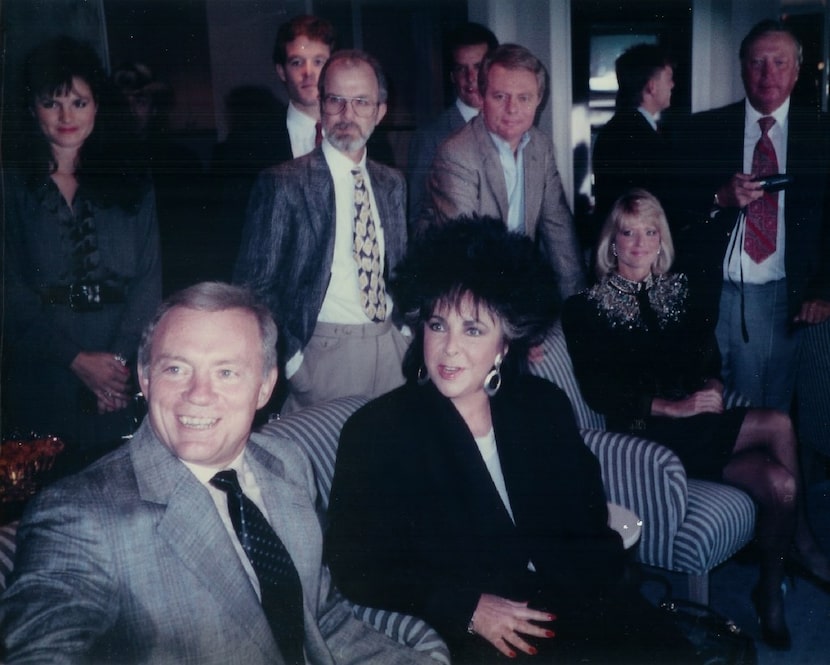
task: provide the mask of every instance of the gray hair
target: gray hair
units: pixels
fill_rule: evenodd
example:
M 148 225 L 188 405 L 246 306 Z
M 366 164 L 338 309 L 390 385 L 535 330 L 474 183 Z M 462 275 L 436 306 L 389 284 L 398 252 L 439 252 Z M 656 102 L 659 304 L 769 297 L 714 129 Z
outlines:
M 665 213 L 657 198 L 644 189 L 632 189 L 618 198 L 612 207 L 601 230 L 596 251 L 595 271 L 600 280 L 617 267 L 617 258 L 614 253 L 613 238 L 626 222 L 636 220 L 653 222 L 660 234 L 660 251 L 651 269 L 653 273 L 659 275 L 668 272 L 674 260 L 675 252 L 670 231 Z
M 796 48 L 797 62 L 799 66 L 803 63 L 803 48 L 801 43 L 792 30 L 785 24 L 779 21 L 771 19 L 765 19 L 754 25 L 741 42 L 739 50 L 739 58 L 743 64 L 749 50 L 758 39 L 769 34 L 783 34 L 789 36 L 793 42 Z
M 267 307 L 247 288 L 220 282 L 201 282 L 172 294 L 158 308 L 152 320 L 148 323 L 143 331 L 138 351 L 138 366 L 145 373 L 151 363 L 153 339 L 158 324 L 172 310 L 178 307 L 207 312 L 218 312 L 233 309 L 242 309 L 254 315 L 258 324 L 262 340 L 263 362 L 263 372 L 265 376 L 277 366 L 277 345 L 278 335 L 276 323 Z
M 388 86 L 386 78 L 379 61 L 373 56 L 363 51 L 354 49 L 337 51 L 329 58 L 321 70 L 318 82 L 319 95 L 321 103 L 326 93 L 325 88 L 325 83 L 328 70 L 335 62 L 345 61 L 351 68 L 362 62 L 369 65 L 374 72 L 377 81 L 378 89 L 378 104 L 386 104 L 388 95 Z

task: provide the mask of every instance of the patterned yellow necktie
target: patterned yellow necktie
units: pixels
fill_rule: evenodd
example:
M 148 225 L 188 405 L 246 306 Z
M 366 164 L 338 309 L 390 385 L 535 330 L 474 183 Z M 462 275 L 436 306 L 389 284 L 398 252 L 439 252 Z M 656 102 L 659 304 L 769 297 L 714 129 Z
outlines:
M 355 179 L 354 199 L 355 207 L 354 230 L 354 251 L 353 255 L 358 267 L 358 282 L 360 290 L 361 304 L 366 315 L 374 322 L 383 322 L 386 317 L 386 297 L 377 231 L 371 212 L 369 195 L 365 185 L 363 173 L 360 168 L 354 168 L 351 172 Z

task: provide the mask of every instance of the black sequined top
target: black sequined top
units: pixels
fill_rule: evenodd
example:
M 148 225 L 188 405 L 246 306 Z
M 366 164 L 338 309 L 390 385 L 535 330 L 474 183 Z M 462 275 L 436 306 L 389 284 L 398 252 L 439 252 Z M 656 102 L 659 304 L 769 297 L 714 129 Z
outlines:
M 720 357 L 713 331 L 690 305 L 687 277 L 683 274 L 651 275 L 642 282 L 632 282 L 612 272 L 593 287 L 568 299 L 563 312 L 563 325 L 576 376 L 585 399 L 591 407 L 605 415 L 610 429 L 638 429 L 633 423 L 649 416 L 654 397 L 677 399 L 700 389 L 705 381 L 720 375 Z

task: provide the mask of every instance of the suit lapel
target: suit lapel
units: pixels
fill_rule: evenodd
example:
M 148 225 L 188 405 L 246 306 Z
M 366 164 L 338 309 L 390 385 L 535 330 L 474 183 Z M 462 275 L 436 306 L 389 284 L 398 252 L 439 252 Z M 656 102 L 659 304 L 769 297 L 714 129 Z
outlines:
M 271 525 L 289 552 L 300 577 L 305 601 L 306 613 L 311 612 L 305 619 L 315 621 L 315 609 L 317 605 L 318 587 L 322 549 L 321 527 L 308 488 L 300 487 L 286 478 L 283 462 L 253 442 L 248 443 L 248 462 L 256 477 Z M 277 445 L 295 445 L 288 442 L 281 442 Z
M 535 137 L 536 130 L 531 128 L 531 138 L 523 152 L 524 188 L 524 224 L 526 233 L 530 238 L 535 238 L 536 231 L 544 193 L 544 181 L 546 168 L 543 155 L 539 148 L 539 142 Z
M 502 534 L 515 528 L 508 512 L 495 486 L 473 436 L 460 415 L 450 401 L 439 394 L 431 383 L 426 390 L 426 398 L 433 403 L 421 412 L 436 414 L 437 423 L 428 419 L 428 436 L 434 440 L 433 449 L 441 456 L 446 455 L 452 468 L 450 475 L 458 480 L 458 486 L 468 488 L 463 497 L 468 502 L 467 513 L 477 522 L 481 524 L 479 531 L 490 531 L 493 535 Z
M 535 426 L 536 421 L 532 418 L 528 419 L 523 405 L 513 402 L 514 398 L 506 391 L 502 391 L 491 400 L 491 410 L 501 466 L 517 527 L 521 531 L 536 531 L 536 516 L 540 511 L 536 495 L 525 490 L 529 486 L 533 486 L 540 480 L 536 476 L 536 465 L 540 463 L 537 452 L 528 443 L 542 436 Z M 545 511 L 546 529 L 559 521 L 559 511 Z M 554 483 L 558 481 L 554 476 L 540 481 Z M 523 417 L 517 419 L 516 414 L 525 413 Z M 550 441 L 548 445 L 555 445 L 554 441 Z
M 497 149 L 484 123 L 483 117 L 479 115 L 470 122 L 477 146 L 484 146 L 482 167 L 485 179 L 490 189 L 490 194 L 494 197 L 499 217 L 506 221 L 508 217 L 508 199 L 504 173 Z M 476 148 L 476 155 L 481 154 Z
M 318 238 L 330 238 L 330 244 L 333 248 L 335 222 L 334 217 L 335 205 L 334 186 L 328 166 L 321 147 L 317 147 L 308 155 L 306 179 L 307 185 L 303 194 L 307 203 L 307 209 L 314 212 L 307 219 L 311 232 Z
M 216 510 L 208 491 L 184 465 L 177 459 L 155 438 L 147 420 L 135 436 L 131 454 L 142 500 L 164 505 L 164 511 L 157 525 L 157 535 L 170 549 L 186 569 L 190 571 L 227 611 L 228 621 L 234 621 L 265 654 L 275 654 L 275 645 L 257 597 L 230 539 L 230 536 Z

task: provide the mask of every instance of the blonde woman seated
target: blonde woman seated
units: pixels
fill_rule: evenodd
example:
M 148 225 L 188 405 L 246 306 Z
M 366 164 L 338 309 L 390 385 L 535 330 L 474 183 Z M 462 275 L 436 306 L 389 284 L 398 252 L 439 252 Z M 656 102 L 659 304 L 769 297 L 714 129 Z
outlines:
M 770 410 L 724 407 L 719 353 L 712 325 L 707 323 L 692 300 L 686 275 L 669 273 L 675 253 L 665 214 L 656 198 L 644 190 L 632 190 L 616 201 L 601 232 L 596 255 L 597 285 L 567 300 L 563 314 L 564 331 L 582 393 L 591 407 L 604 414 L 610 430 L 634 433 L 667 446 L 679 456 L 690 477 L 727 482 L 748 492 L 758 504 L 756 541 L 761 552 L 760 579 L 752 594 L 765 642 L 776 649 L 788 649 L 792 642 L 785 620 L 781 585 L 789 557 L 810 577 L 822 583 L 830 582 L 830 562 L 817 546 L 806 521 L 793 427 L 787 414 Z

